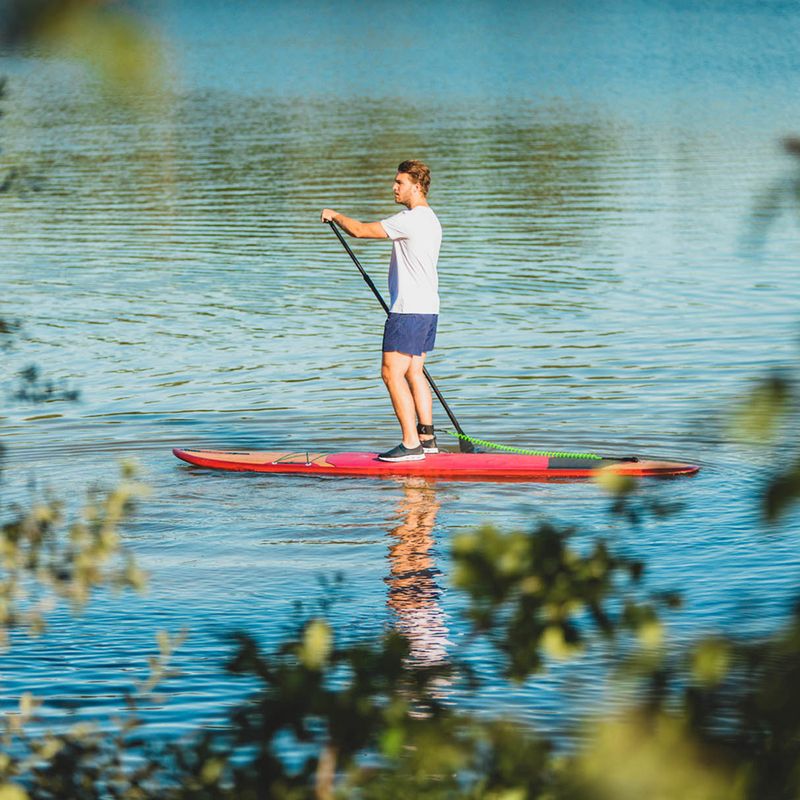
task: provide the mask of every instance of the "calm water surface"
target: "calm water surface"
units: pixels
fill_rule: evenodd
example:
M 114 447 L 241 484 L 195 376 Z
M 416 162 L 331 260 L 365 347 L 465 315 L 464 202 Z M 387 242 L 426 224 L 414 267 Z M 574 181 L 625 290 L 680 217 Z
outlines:
M 76 513 L 87 485 L 113 482 L 118 458 L 136 458 L 153 492 L 125 532 L 125 542 L 152 577 L 146 598 L 100 596 L 80 619 L 57 613 L 47 634 L 34 642 L 21 638 L 2 660 L 5 703 L 25 689 L 49 698 L 44 712 L 53 720 L 95 719 L 120 708 L 120 692 L 143 675 L 156 630 L 189 630 L 164 707 L 151 710 L 153 737 L 218 723 L 245 689 L 223 674 L 227 632 L 243 628 L 272 645 L 293 625 L 297 600 L 311 613 L 327 591 L 320 579 L 342 575 L 331 617 L 344 637 L 374 636 L 393 624 L 412 638 L 414 658 L 423 663 L 465 654 L 489 683 L 476 698 L 451 697 L 492 713 L 511 713 L 557 732 L 604 698 L 605 658 L 595 653 L 512 688 L 497 679 L 497 661 L 485 648 L 464 648 L 463 599 L 451 589 L 449 547 L 452 537 L 483 522 L 524 529 L 543 519 L 576 525 L 578 544 L 603 534 L 648 563 L 649 586 L 682 590 L 686 607 L 669 621 L 676 643 L 720 627 L 770 631 L 782 620 L 798 581 L 797 516 L 765 534 L 755 504 L 774 454 L 731 437 L 722 417 L 753 378 L 774 367 L 797 367 L 798 233 L 791 212 L 774 217 L 763 248 L 754 251 L 747 234 L 761 197 L 788 195 L 795 167 L 776 144 L 796 127 L 797 14 L 792 4 L 674 4 L 662 11 L 634 2 L 603 11 L 577 4 L 495 14 L 490 4 L 468 4 L 457 13 L 426 3 L 418 36 L 396 32 L 387 17 L 353 22 L 323 5 L 176 4 L 151 7 L 151 23 L 166 43 L 171 71 L 163 98 L 113 105 L 81 67 L 30 55 L 8 54 L 0 64 L 10 83 L 0 122 L 0 174 L 19 166 L 27 180 L 0 198 L 2 316 L 24 320 L 24 335 L 3 355 L 4 499 L 24 502 L 50 488 Z M 630 530 L 608 515 L 609 499 L 593 483 L 498 485 L 214 474 L 173 460 L 172 445 L 307 450 L 370 449 L 394 445 L 398 432 L 378 374 L 382 313 L 318 212 L 327 205 L 368 220 L 393 214 L 390 189 L 395 165 L 408 156 L 425 158 L 433 167 L 432 203 L 443 224 L 441 332 L 429 366 L 468 434 L 521 446 L 686 458 L 704 466 L 698 478 L 642 486 L 645 497 L 685 504 L 672 518 Z M 16 371 L 32 363 L 81 394 L 78 404 L 15 402 Z M 353 247 L 382 288 L 389 256 L 386 243 L 360 242 Z

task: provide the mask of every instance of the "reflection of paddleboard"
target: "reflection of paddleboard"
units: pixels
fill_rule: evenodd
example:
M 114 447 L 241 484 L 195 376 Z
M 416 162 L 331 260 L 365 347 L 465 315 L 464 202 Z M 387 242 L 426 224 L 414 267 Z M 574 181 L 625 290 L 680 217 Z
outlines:
M 524 455 L 504 453 L 440 453 L 426 456 L 425 460 L 405 462 L 384 462 L 377 459 L 376 454 L 359 452 L 328 453 L 191 450 L 174 448 L 173 452 L 178 458 L 194 465 L 222 470 L 342 476 L 377 476 L 404 475 L 461 480 L 522 480 L 587 478 L 603 473 L 637 477 L 648 476 L 669 476 L 693 474 L 699 470 L 699 466 L 673 462 L 611 458 L 585 458 Z

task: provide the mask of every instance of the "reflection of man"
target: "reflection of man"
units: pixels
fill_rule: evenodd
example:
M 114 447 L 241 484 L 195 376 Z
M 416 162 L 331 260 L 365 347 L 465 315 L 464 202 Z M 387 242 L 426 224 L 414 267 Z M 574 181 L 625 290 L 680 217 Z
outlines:
M 430 666 L 443 663 L 447 658 L 448 632 L 439 599 L 440 591 L 435 579 L 439 573 L 430 551 L 434 543 L 433 530 L 440 505 L 437 499 L 435 488 L 422 479 L 408 478 L 403 481 L 404 495 L 398 507 L 402 522 L 390 532 L 394 540 L 389 549 L 391 572 L 386 581 L 389 587 L 388 605 L 397 615 L 397 630 L 410 641 L 410 659 L 419 666 Z
M 334 222 L 353 237 L 376 239 L 391 238 L 393 245 L 389 272 L 390 312 L 384 328 L 382 374 L 402 431 L 402 442 L 397 446 L 379 455 L 379 459 L 392 462 L 422 460 L 426 453 L 438 453 L 432 419 L 432 397 L 423 369 L 426 356 L 434 347 L 439 309 L 437 266 L 442 234 L 438 219 L 426 200 L 431 178 L 429 169 L 422 161 L 403 161 L 398 167 L 393 186 L 395 202 L 407 206 L 405 210 L 379 222 L 364 223 L 326 208 L 321 213 L 322 222 Z

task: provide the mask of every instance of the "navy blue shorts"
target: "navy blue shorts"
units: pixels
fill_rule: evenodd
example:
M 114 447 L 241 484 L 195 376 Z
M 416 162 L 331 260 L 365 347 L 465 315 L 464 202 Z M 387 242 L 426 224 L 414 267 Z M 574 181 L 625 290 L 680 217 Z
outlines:
M 414 356 L 418 356 L 433 350 L 435 341 L 438 319 L 438 314 L 390 313 L 385 324 L 382 351 L 387 352 L 396 351 Z

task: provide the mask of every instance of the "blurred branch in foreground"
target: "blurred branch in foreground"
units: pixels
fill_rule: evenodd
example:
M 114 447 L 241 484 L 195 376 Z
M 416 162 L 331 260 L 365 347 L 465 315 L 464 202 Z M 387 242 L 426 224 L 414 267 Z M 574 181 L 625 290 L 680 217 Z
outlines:
M 30 365 L 19 371 L 17 376 L 19 381 L 18 387 L 13 393 L 13 399 L 36 404 L 56 401 L 75 402 L 80 398 L 80 391 L 68 388 L 63 382 L 57 382 L 43 377 L 38 367 L 34 365 Z
M 159 89 L 163 72 L 162 44 L 140 15 L 124 4 L 105 0 L 0 0 L 0 45 L 12 49 L 38 48 L 49 54 L 82 61 L 90 65 L 104 80 L 111 91 L 147 95 Z
M 775 372 L 757 381 L 745 396 L 739 409 L 733 420 L 733 430 L 738 437 L 770 448 L 773 455 L 771 474 L 762 498 L 762 514 L 768 522 L 775 523 L 787 513 L 800 496 L 800 389 L 796 378 L 787 370 L 783 372 Z
M 105 586 L 114 589 L 132 588 L 142 590 L 145 584 L 145 576 L 132 557 L 123 550 L 118 528 L 130 514 L 136 501 L 146 494 L 146 488 L 135 479 L 135 468 L 129 464 L 123 466 L 122 480 L 109 492 L 91 492 L 80 518 L 64 530 L 62 503 L 53 499 L 37 501 L 28 509 L 12 508 L 0 527 L 0 644 L 7 642 L 7 633 L 14 629 L 26 629 L 35 634 L 44 630 L 47 615 L 60 599 L 68 601 L 76 611 L 85 605 L 94 589 Z
M 785 211 L 793 212 L 800 221 L 800 136 L 787 136 L 781 142 L 781 148 L 787 154 L 795 158 L 796 170 L 794 174 L 785 176 L 768 187 L 756 200 L 744 237 L 746 249 L 758 252 L 764 246 L 770 228 Z

